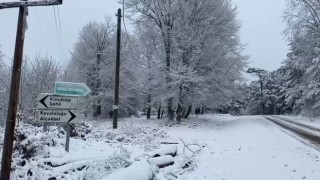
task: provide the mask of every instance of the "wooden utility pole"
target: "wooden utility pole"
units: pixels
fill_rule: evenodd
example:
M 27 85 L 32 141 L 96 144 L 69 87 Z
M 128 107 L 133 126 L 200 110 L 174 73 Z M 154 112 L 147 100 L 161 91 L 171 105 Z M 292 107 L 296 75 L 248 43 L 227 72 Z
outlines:
M 62 4 L 62 0 L 57 0 L 52 2 L 42 1 L 38 1 L 40 2 L 34 1 L 29 2 L 27 1 L 12 2 L 4 3 L 0 3 L 0 9 L 19 7 L 19 13 L 16 37 L 14 56 L 14 60 L 12 70 L 12 74 L 10 90 L 10 94 L 8 106 L 7 118 L 4 138 L 2 158 L 0 180 L 9 180 L 10 178 L 11 167 L 12 155 L 14 136 L 15 127 L 17 115 L 17 108 L 19 99 L 17 98 L 19 97 L 21 70 L 23 56 L 24 40 L 25 38 L 26 24 L 27 6 L 45 6 Z
M 113 111 L 113 128 L 117 130 L 118 114 L 119 94 L 119 87 L 120 69 L 120 60 L 121 42 L 121 17 L 122 17 L 121 13 L 121 9 L 118 9 L 117 18 L 117 41 L 116 54 L 116 58 L 115 77 L 115 86 Z

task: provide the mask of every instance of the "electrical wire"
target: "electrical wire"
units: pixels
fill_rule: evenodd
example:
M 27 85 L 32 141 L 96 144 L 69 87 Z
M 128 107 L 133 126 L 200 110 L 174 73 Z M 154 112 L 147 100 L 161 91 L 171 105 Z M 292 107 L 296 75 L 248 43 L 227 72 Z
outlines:
M 127 27 L 125 21 L 125 0 L 123 0 L 123 16 L 122 14 L 124 28 L 126 33 L 126 40 L 124 44 L 124 47 L 126 47 L 128 43 L 129 48 L 128 46 L 130 53 L 131 51 L 132 56 L 133 54 L 132 46 L 130 46 L 130 43 L 129 34 L 127 30 Z
M 59 27 L 60 37 L 62 48 L 62 55 L 64 60 L 65 60 L 65 56 L 64 45 L 62 35 L 62 28 L 61 24 L 60 11 L 58 6 L 57 9 L 58 19 Z
M 38 23 L 38 24 L 41 34 L 42 37 L 44 42 L 43 42 L 47 49 L 48 49 L 47 43 L 45 42 L 47 42 L 45 37 L 46 37 L 43 30 L 39 16 L 37 9 L 37 7 L 34 7 L 35 10 Z
M 124 27 L 126 34 L 126 41 L 124 45 L 124 48 L 127 44 L 128 42 L 129 44 L 129 36 L 126 25 L 125 20 L 125 0 L 123 0 L 123 15 L 122 15 Z
M 58 47 L 60 51 L 61 54 L 63 54 L 63 50 L 62 48 L 60 34 L 58 28 L 59 30 L 58 25 L 57 15 L 56 11 L 55 6 L 53 6 L 54 18 L 55 24 L 55 28 L 57 37 Z

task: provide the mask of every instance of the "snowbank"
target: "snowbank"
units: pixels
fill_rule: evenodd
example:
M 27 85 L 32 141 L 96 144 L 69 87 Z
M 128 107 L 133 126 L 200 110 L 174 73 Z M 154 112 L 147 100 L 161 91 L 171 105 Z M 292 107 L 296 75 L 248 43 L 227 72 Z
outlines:
M 106 177 L 101 179 L 102 180 L 151 180 L 153 179 L 155 175 L 156 169 L 150 165 L 147 161 L 139 161 L 141 162 L 137 162 L 128 167 L 129 168 L 122 169 Z

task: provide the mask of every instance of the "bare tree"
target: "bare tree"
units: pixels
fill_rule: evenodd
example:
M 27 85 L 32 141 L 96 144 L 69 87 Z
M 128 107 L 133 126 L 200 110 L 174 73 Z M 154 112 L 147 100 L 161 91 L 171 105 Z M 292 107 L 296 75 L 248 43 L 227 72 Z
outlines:
M 10 71 L 10 67 L 6 65 L 6 64 L 3 59 L 3 55 L 0 48 L 0 125 L 4 125 L 2 124 L 4 123 L 7 111 L 7 107 L 10 88 L 10 75 L 11 75 Z
M 23 66 L 22 71 L 22 76 L 20 96 L 21 96 L 20 101 L 20 109 L 25 117 L 32 115 L 34 115 L 35 109 L 37 105 L 37 98 L 40 93 L 53 93 L 54 82 L 60 80 L 62 73 L 62 66 L 57 63 L 51 56 L 38 54 L 34 58 L 30 58 L 25 57 Z

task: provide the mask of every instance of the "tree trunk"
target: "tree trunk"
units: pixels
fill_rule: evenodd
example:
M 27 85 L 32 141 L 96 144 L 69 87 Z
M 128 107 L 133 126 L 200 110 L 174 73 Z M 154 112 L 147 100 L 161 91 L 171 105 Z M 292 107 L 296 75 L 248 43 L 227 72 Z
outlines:
M 195 109 L 195 114 L 198 115 L 202 112 L 201 111 L 199 107 Z
M 149 92 L 148 99 L 148 104 L 147 115 L 147 119 L 150 119 L 151 117 L 151 95 Z
M 113 110 L 109 111 L 109 118 L 112 119 L 113 119 Z
M 262 111 L 262 115 L 266 114 L 265 113 L 264 97 L 263 90 L 264 86 L 263 88 L 262 76 L 259 75 L 260 82 L 260 86 L 261 100 Z
M 171 86 L 170 84 L 172 80 L 171 79 L 170 75 L 171 71 L 171 35 L 172 26 L 171 17 L 171 4 L 169 1 L 169 13 L 166 15 L 168 16 L 167 19 L 168 20 L 165 24 L 167 34 L 166 36 L 164 32 L 162 29 L 162 34 L 164 38 L 165 45 L 166 63 L 166 78 L 167 92 L 170 92 L 172 87 Z M 173 104 L 173 97 L 169 97 L 168 100 L 167 105 L 168 121 L 172 121 L 174 116 L 174 112 L 172 108 Z
M 150 119 L 151 117 L 151 66 L 152 56 L 149 54 L 147 55 L 148 65 L 149 70 L 148 75 L 148 87 L 149 85 L 148 94 L 148 100 L 147 98 L 148 104 L 147 115 L 147 119 Z
M 188 109 L 184 117 L 185 119 L 189 119 L 188 118 L 192 110 L 192 105 L 190 105 L 189 104 Z
M 171 83 L 170 70 L 171 72 L 170 63 L 171 45 L 167 45 L 170 46 L 166 48 L 166 72 L 167 70 L 166 74 L 167 92 L 170 92 L 172 87 L 170 86 L 172 85 L 168 85 Z M 172 108 L 173 102 L 173 98 L 171 97 L 169 97 L 167 104 L 168 121 L 172 121 L 174 116 L 174 113 Z M 171 41 L 168 41 L 168 44 L 170 44 L 169 42 Z
M 100 52 L 99 50 L 97 57 L 95 72 L 95 77 L 94 92 L 97 97 L 97 103 L 92 107 L 94 108 L 93 111 L 94 111 L 93 113 L 93 117 L 97 118 L 97 117 L 101 116 L 101 102 L 99 96 L 99 92 L 101 89 L 100 71 L 100 63 L 101 55 L 99 54 Z
M 151 106 L 149 106 L 147 110 L 147 119 L 150 119 L 151 117 Z
M 180 124 L 182 116 L 182 108 L 180 103 L 178 103 L 177 112 L 176 110 L 177 115 L 176 120 L 178 124 Z
M 161 119 L 161 104 L 160 104 L 158 109 L 158 113 L 157 118 L 160 119 Z
M 96 118 L 100 116 L 101 114 L 101 110 L 100 99 L 98 99 L 97 102 L 97 104 L 93 105 L 93 109 L 94 113 L 93 111 L 93 117 Z
M 164 112 L 164 108 L 161 113 L 161 120 L 163 118 Z
M 202 107 L 201 112 L 202 116 L 204 113 L 204 107 Z

